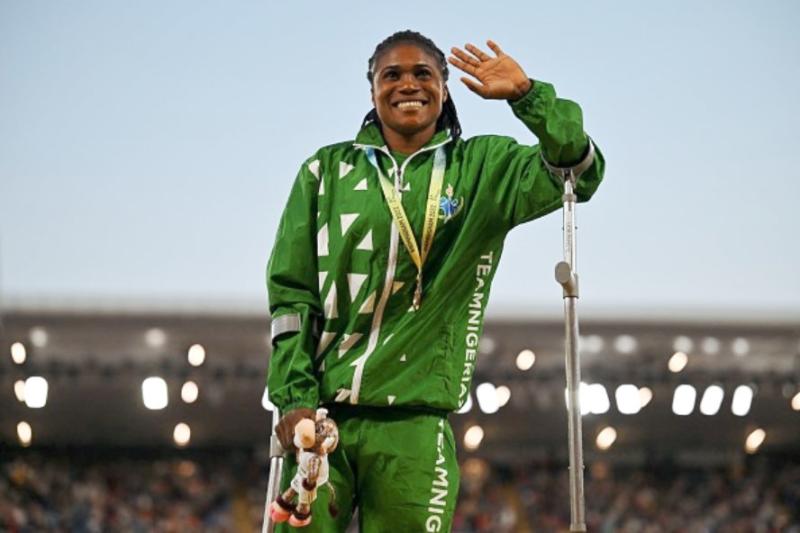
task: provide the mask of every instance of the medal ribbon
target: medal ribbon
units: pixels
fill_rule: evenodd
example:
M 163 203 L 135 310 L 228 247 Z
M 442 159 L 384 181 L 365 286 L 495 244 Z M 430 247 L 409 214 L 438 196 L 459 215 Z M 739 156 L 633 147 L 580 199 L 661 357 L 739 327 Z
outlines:
M 444 148 L 440 146 L 436 150 L 434 157 L 434 163 L 427 197 L 422 237 L 421 250 L 418 246 L 409 220 L 402 205 L 400 193 L 384 174 L 379 165 L 373 148 L 368 148 L 366 152 L 368 158 L 372 165 L 376 168 L 383 193 L 389 207 L 390 212 L 397 226 L 402 240 L 418 271 L 413 303 L 415 309 L 420 309 L 422 294 L 422 268 L 432 246 L 438 220 L 439 197 L 442 189 L 446 160 Z

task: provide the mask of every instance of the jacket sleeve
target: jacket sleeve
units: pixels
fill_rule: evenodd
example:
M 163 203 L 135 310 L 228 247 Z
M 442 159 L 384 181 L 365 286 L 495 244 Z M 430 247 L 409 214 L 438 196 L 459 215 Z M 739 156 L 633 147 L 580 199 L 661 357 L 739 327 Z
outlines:
M 524 97 L 509 103 L 514 113 L 539 140 L 539 144 L 531 146 L 519 144 L 511 137 L 487 136 L 482 148 L 483 166 L 481 180 L 491 196 L 502 220 L 507 229 L 542 216 L 558 209 L 562 204 L 563 185 L 551 173 L 547 167 L 571 167 L 592 159 L 591 165 L 580 174 L 575 190 L 579 202 L 590 200 L 602 179 L 605 166 L 603 156 L 594 144 L 590 151 L 590 138 L 584 133 L 581 108 L 575 102 L 557 98 L 552 85 L 541 81 L 534 81 L 533 86 Z
M 319 399 L 319 385 L 314 369 L 314 359 L 317 343 L 316 324 L 321 312 L 318 287 L 316 240 L 317 196 L 318 188 L 318 161 L 310 164 L 304 164 L 297 176 L 281 219 L 267 269 L 267 284 L 272 325 L 272 352 L 269 365 L 268 384 L 270 400 L 283 412 L 302 407 L 316 409 Z

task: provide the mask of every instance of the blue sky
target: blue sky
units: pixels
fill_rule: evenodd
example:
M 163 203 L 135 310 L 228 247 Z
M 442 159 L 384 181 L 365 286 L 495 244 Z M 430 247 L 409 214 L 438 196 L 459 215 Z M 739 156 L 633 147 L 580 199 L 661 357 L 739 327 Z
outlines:
M 442 48 L 493 38 L 535 78 L 553 83 L 560 95 L 582 104 L 586 129 L 609 160 L 606 181 L 591 203 L 579 206 L 579 268 L 584 306 L 603 312 L 697 313 L 705 309 L 800 314 L 800 264 L 798 194 L 800 99 L 800 5 L 796 2 L 529 2 L 337 2 L 28 2 L 0 0 L 0 287 L 7 301 L 116 299 L 148 302 L 212 300 L 253 308 L 265 305 L 264 268 L 287 193 L 300 163 L 322 145 L 353 138 L 370 105 L 365 63 L 379 41 L 398 29 L 413 28 L 431 37 Z M 490 312 L 560 311 L 560 292 L 551 272 L 561 253 L 561 216 L 555 214 L 512 231 L 493 288 Z M 454 79 L 450 85 L 466 135 L 496 133 L 536 142 L 502 102 L 482 101 Z

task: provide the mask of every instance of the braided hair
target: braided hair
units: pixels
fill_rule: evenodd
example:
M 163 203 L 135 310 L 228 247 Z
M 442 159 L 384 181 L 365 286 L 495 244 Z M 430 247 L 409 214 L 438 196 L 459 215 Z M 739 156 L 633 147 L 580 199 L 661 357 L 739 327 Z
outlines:
M 430 39 L 417 32 L 407 30 L 396 32 L 378 44 L 373 54 L 369 59 L 368 66 L 367 78 L 372 86 L 374 75 L 373 70 L 378 58 L 397 44 L 411 44 L 417 46 L 437 60 L 443 80 L 447 82 L 449 74 L 447 62 L 445 55 Z M 442 112 L 437 120 L 436 126 L 437 130 L 446 128 L 450 130 L 451 137 L 456 140 L 462 132 L 455 105 L 451 93 L 443 103 Z M 362 127 L 372 123 L 381 124 L 376 110 L 374 107 L 365 117 L 362 123 Z

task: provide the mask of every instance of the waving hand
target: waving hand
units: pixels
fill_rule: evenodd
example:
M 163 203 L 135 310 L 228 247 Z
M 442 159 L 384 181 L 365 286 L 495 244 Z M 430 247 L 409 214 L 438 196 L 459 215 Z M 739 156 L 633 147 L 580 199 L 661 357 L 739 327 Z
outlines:
M 503 52 L 501 48 L 492 40 L 487 40 L 487 46 L 495 53 L 495 57 L 490 56 L 472 44 L 466 44 L 465 48 L 469 53 L 455 47 L 451 48 L 452 56 L 448 57 L 448 62 L 459 69 L 475 78 L 461 77 L 461 81 L 472 91 L 486 99 L 501 99 L 514 100 L 523 96 L 531 88 L 531 82 L 523 70 L 515 60 Z

